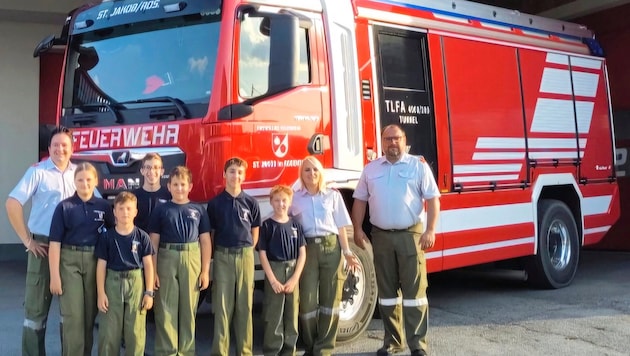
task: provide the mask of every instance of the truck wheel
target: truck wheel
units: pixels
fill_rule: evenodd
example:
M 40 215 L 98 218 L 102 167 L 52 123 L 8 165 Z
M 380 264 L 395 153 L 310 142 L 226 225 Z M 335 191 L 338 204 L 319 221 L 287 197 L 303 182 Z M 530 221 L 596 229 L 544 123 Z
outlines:
M 350 248 L 358 258 L 362 267 L 360 271 L 354 274 L 349 274 L 343 286 L 342 299 L 340 306 L 340 315 L 337 338 L 338 343 L 348 342 L 354 340 L 364 332 L 372 319 L 377 301 L 377 287 L 371 245 L 364 250 L 356 246 L 353 242 L 353 233 L 351 229 L 347 229 Z
M 526 268 L 528 275 L 528 282 L 535 287 L 549 289 L 554 289 L 568 286 L 573 280 L 577 270 L 580 250 L 580 244 L 577 227 L 573 216 L 566 204 L 560 201 L 548 199 L 540 201 L 538 207 L 538 221 L 537 254 L 529 258 Z

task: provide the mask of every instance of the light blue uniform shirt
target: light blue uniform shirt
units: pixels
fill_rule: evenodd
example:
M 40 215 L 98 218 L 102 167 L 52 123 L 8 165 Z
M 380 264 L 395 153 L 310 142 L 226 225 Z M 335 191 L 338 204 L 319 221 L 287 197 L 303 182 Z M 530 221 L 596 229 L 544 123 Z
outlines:
M 48 236 L 49 234 L 53 214 L 58 203 L 63 200 L 71 196 L 75 193 L 74 175 L 77 166 L 69 162 L 67 169 L 63 172 L 58 169 L 50 158 L 49 158 L 30 167 L 8 196 L 15 199 L 23 205 L 32 197 L 32 206 L 27 225 L 30 232 L 34 234 Z
M 370 224 L 382 229 L 405 229 L 420 222 L 423 209 L 423 199 L 432 199 L 441 195 L 429 166 L 423 159 L 404 153 L 400 160 L 393 164 L 388 161 L 384 156 L 368 164 L 363 171 L 353 196 L 356 199 L 369 202 Z
M 321 236 L 331 234 L 339 234 L 339 229 L 352 224 L 349 214 L 345 206 L 342 196 L 337 190 L 327 189 L 312 196 L 305 188 L 302 188 L 295 192 L 290 210 L 290 214 L 294 216 L 303 227 L 304 235 L 307 237 Z

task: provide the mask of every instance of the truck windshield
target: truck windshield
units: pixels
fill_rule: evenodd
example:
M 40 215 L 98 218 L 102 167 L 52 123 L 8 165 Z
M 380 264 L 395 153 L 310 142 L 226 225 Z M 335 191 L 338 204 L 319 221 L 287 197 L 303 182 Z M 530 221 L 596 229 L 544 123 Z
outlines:
M 103 28 L 74 35 L 71 39 L 67 59 L 63 97 L 62 121 L 67 127 L 106 126 L 118 124 L 137 124 L 159 120 L 174 120 L 203 117 L 207 112 L 216 61 L 220 23 L 220 15 L 187 15 L 183 16 Z

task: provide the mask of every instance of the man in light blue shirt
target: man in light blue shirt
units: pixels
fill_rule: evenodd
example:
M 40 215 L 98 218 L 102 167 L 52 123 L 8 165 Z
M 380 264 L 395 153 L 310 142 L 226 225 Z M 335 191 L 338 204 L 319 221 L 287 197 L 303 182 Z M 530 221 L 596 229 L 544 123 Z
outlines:
M 26 312 L 23 326 L 22 349 L 22 355 L 45 355 L 45 328 L 51 301 L 49 265 L 48 258 L 48 239 L 52 218 L 55 208 L 60 201 L 75 194 L 74 174 L 76 167 L 69 161 L 73 151 L 72 144 L 72 136 L 69 130 L 63 127 L 58 127 L 51 134 L 49 145 L 49 158 L 30 167 L 22 178 L 11 192 L 6 202 L 6 207 L 8 218 L 14 230 L 26 248 L 28 253 L 28 261 L 24 307 Z M 33 202 L 27 226 L 24 220 L 23 206 L 29 199 Z
M 415 157 L 405 153 L 406 135 L 398 125 L 389 125 L 383 129 L 382 138 L 383 157 L 371 162 L 365 167 L 353 195 L 354 201 L 352 212 L 355 233 L 354 237 L 356 245 L 362 248 L 369 242 L 362 228 L 368 202 L 370 221 L 372 225 L 372 241 L 379 297 L 379 308 L 385 331 L 383 346 L 377 352 L 377 356 L 384 356 L 404 351 L 404 337 L 412 356 L 427 356 L 428 302 L 426 295 L 427 281 L 424 250 L 433 247 L 435 240 L 435 230 L 439 213 L 439 202 L 440 192 L 429 166 L 422 157 Z M 422 213 L 424 201 L 427 206 L 426 229 L 423 229 Z

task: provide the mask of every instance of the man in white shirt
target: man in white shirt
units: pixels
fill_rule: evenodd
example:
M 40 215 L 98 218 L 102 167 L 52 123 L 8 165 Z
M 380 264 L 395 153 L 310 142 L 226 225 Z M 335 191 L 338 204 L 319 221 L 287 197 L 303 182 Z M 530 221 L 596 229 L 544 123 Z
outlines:
M 9 195 L 6 204 L 8 218 L 14 230 L 28 251 L 28 261 L 24 307 L 25 311 L 25 317 L 23 326 L 22 355 L 45 355 L 45 334 L 46 324 L 51 302 L 49 265 L 48 258 L 48 239 L 52 218 L 55 208 L 60 201 L 69 197 L 75 193 L 74 174 L 76 167 L 69 161 L 73 151 L 71 133 L 67 128 L 59 127 L 52 131 L 48 149 L 50 157 L 30 167 Z M 33 202 L 27 226 L 24 221 L 23 206 L 29 199 Z
M 383 157 L 371 162 L 365 167 L 353 196 L 355 200 L 352 211 L 355 244 L 363 249 L 369 241 L 362 227 L 367 205 L 369 204 L 375 267 L 379 294 L 379 310 L 383 320 L 385 334 L 383 347 L 377 351 L 377 355 L 383 356 L 404 351 L 404 334 L 407 339 L 407 344 L 413 356 L 427 355 L 428 303 L 426 296 L 427 280 L 424 250 L 433 247 L 435 240 L 435 230 L 440 206 L 439 201 L 440 193 L 430 168 L 423 157 L 415 157 L 406 153 L 406 135 L 398 125 L 389 125 L 383 129 L 382 136 Z M 424 232 L 421 216 L 423 212 L 423 202 L 427 203 L 427 223 Z M 401 320 L 404 322 L 405 333 L 402 332 Z M 402 291 L 402 299 L 398 296 Z

